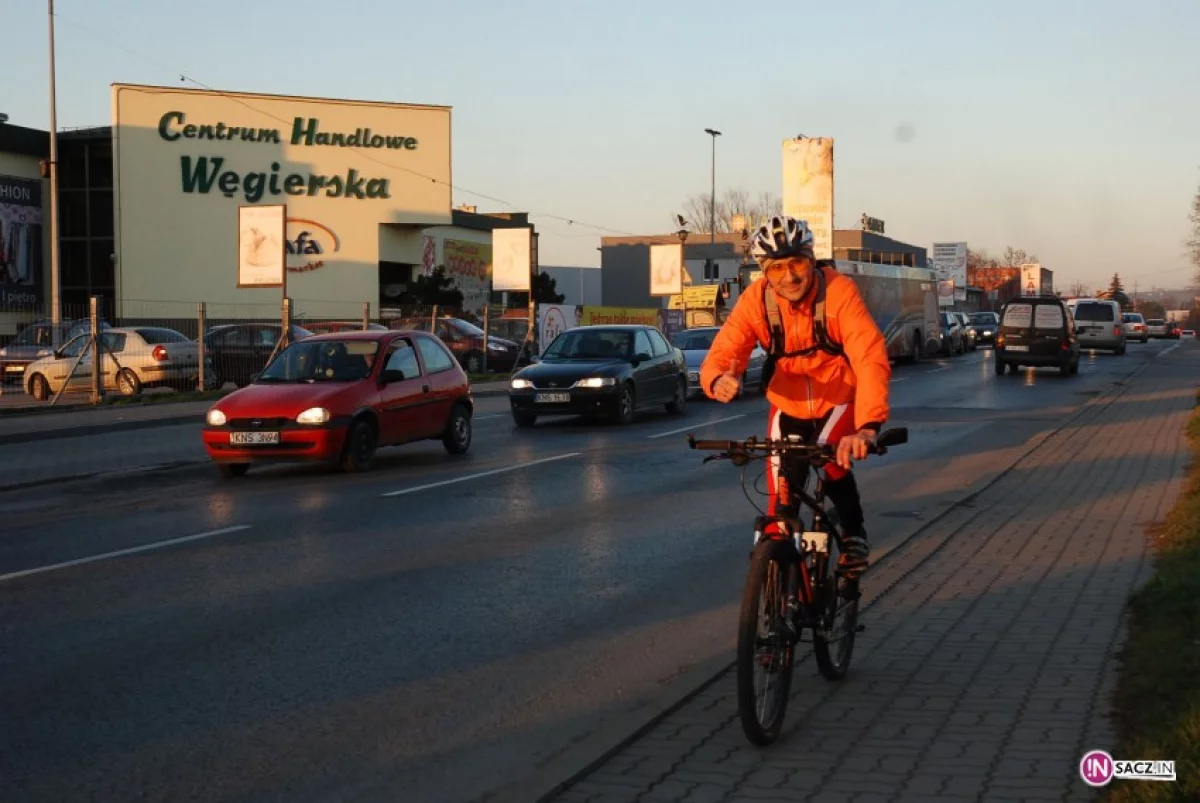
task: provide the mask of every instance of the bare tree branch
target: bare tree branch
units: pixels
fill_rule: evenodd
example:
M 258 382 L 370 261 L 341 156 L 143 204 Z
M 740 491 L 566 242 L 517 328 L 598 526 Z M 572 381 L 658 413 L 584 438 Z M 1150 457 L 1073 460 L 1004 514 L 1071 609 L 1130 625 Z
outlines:
M 738 216 L 743 217 L 745 227 L 753 228 L 761 224 L 768 216 L 782 213 L 782 199 L 764 191 L 752 197 L 749 192 L 739 188 L 725 190 L 715 198 L 715 232 L 720 234 L 733 232 L 733 223 Z M 709 193 L 694 193 L 683 203 L 682 214 L 690 231 L 697 233 L 708 233 L 713 230 L 710 221 L 713 210 L 712 197 Z M 672 215 L 672 226 L 678 225 L 678 221 Z
M 1188 255 L 1195 272 L 1193 279 L 1195 284 L 1200 285 L 1200 189 L 1197 190 L 1189 216 L 1189 220 L 1191 224 L 1191 231 L 1187 243 Z

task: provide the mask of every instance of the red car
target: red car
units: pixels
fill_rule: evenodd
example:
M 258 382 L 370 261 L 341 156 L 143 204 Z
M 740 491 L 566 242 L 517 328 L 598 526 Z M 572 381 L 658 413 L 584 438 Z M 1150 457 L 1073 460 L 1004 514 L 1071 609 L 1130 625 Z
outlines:
M 202 437 L 208 454 L 226 477 L 243 476 L 254 463 L 310 461 L 328 461 L 355 472 L 369 470 L 378 448 L 429 439 L 441 440 L 449 453 L 464 454 L 471 444 L 473 404 L 468 377 L 450 351 L 435 336 L 415 331 L 362 331 L 316 335 L 290 344 L 249 385 L 222 398 L 208 411 Z

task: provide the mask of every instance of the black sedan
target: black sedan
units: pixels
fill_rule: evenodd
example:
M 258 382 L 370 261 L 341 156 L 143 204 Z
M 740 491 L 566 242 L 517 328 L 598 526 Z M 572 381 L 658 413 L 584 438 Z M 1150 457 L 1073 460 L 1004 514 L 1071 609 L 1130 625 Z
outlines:
M 682 352 L 672 347 L 655 327 L 637 325 L 580 326 L 563 332 L 551 343 L 537 363 L 524 368 L 513 376 L 509 394 L 513 419 L 519 427 L 532 426 L 541 415 L 586 415 L 610 417 L 623 424 L 632 422 L 637 411 L 663 404 L 673 414 L 683 414 L 687 396 L 687 368 Z

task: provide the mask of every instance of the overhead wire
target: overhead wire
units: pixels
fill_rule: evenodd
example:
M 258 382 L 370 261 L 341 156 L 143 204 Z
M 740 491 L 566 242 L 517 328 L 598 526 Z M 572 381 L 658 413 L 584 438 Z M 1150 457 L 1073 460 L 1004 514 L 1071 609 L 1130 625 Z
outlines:
M 166 65 L 151 57 L 56 12 L 55 18 L 89 35 L 180 78 L 181 82 L 189 83 L 243 106 L 267 118 L 289 125 L 292 121 L 284 119 L 226 91 L 218 89 Z M 354 146 L 348 146 L 348 149 L 377 164 L 418 177 L 449 188 L 454 191 L 493 202 L 505 206 L 514 211 L 521 211 L 521 207 L 513 202 L 428 175 L 417 170 L 383 160 Z M 524 210 L 530 217 L 540 217 L 619 236 L 638 236 L 633 233 L 553 213 L 533 210 Z M 558 234 L 562 237 L 595 236 L 587 234 L 571 235 Z

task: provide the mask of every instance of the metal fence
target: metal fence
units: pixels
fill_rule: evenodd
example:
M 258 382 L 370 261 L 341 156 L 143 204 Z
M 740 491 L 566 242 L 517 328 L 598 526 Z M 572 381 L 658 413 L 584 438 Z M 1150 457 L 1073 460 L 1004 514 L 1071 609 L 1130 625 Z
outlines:
M 285 299 L 275 313 L 259 305 L 123 300 L 119 317 L 105 298 L 95 297 L 85 306 L 64 304 L 58 326 L 43 316 L 31 314 L 0 349 L 0 392 L 55 403 L 65 394 L 88 394 L 94 403 L 109 394 L 136 396 L 147 390 L 162 388 L 178 391 L 215 390 L 231 385 L 245 387 L 287 343 L 313 335 L 343 331 L 416 329 L 437 334 L 474 378 L 511 373 L 529 362 L 538 349 L 528 309 L 487 308 L 481 315 L 439 305 L 383 307 L 372 314 L 371 304 Z

